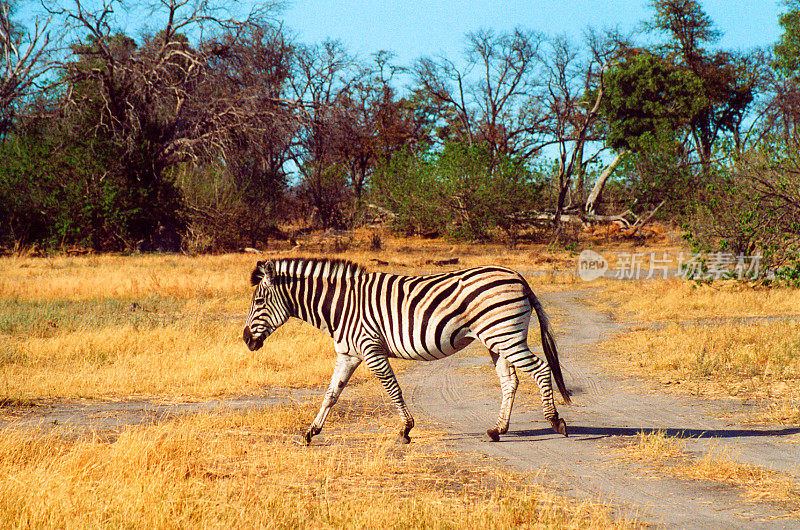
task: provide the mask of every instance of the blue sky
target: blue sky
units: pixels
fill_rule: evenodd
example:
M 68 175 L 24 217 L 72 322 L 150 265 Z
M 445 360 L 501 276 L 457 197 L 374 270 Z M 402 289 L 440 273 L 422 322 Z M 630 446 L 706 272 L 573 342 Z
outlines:
M 650 0 L 619 2 L 608 0 L 497 1 L 409 0 L 356 1 L 352 0 L 292 0 L 281 16 L 287 28 L 292 30 L 300 41 L 308 43 L 320 42 L 326 38 L 339 39 L 352 51 L 364 57 L 383 48 L 395 52 L 399 63 L 407 65 L 422 56 L 443 53 L 455 60 L 464 47 L 464 35 L 479 29 L 493 29 L 500 32 L 511 30 L 517 26 L 551 35 L 566 35 L 579 39 L 586 26 L 598 28 L 618 28 L 624 32 L 634 30 L 641 21 L 651 17 Z M 759 46 L 772 46 L 781 35 L 778 17 L 786 9 L 780 2 L 771 0 L 701 0 L 701 5 L 724 35 L 719 44 L 720 48 L 744 50 Z
M 364 57 L 381 50 L 393 50 L 400 65 L 409 65 L 421 56 L 443 54 L 455 60 L 464 48 L 466 34 L 481 29 L 492 29 L 499 32 L 509 31 L 517 27 L 541 32 L 547 35 L 567 35 L 579 40 L 585 27 L 604 28 L 617 28 L 624 32 L 635 30 L 642 21 L 652 17 L 651 0 L 614 1 L 610 0 L 528 0 L 498 1 L 474 0 L 389 0 L 368 1 L 345 0 L 286 0 L 286 7 L 278 16 L 301 43 L 318 43 L 328 38 L 341 40 L 350 51 Z M 700 0 L 701 5 L 724 35 L 718 46 L 725 49 L 747 49 L 758 46 L 772 46 L 780 37 L 779 14 L 786 10 L 779 0 Z M 138 13 L 129 15 L 117 13 L 117 23 L 135 38 L 147 18 Z M 23 0 L 18 5 L 18 16 L 24 18 L 41 11 L 36 0 Z M 245 12 L 251 0 L 232 4 L 234 11 Z M 99 3 L 92 0 L 83 0 L 83 5 L 90 6 Z M 157 14 L 152 22 L 158 27 L 161 23 Z M 132 6 L 144 4 L 133 2 Z

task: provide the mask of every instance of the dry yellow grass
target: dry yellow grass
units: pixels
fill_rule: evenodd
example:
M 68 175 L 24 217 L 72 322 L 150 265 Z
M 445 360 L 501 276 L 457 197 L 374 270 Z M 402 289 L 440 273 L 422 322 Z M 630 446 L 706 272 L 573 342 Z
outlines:
M 306 428 L 318 408 L 316 404 L 278 407 L 244 414 L 204 414 L 87 440 L 64 432 L 0 431 L 0 526 L 16 528 L 153 527 L 313 527 L 504 528 L 535 527 L 607 528 L 632 526 L 612 519 L 606 506 L 590 503 L 575 504 L 553 496 L 524 476 L 444 450 L 435 434 L 417 430 L 412 447 L 394 447 L 398 419 L 392 413 L 348 410 L 342 403 L 334 409 L 323 438 L 329 445 L 306 448 L 295 445 L 296 434 Z M 0 394 L 13 399 L 147 396 L 168 399 L 254 393 L 266 386 L 314 386 L 328 384 L 334 360 L 330 338 L 304 323 L 292 321 L 276 332 L 258 353 L 247 353 L 240 336 L 251 293 L 248 281 L 255 255 L 207 256 L 107 256 L 0 259 Z M 396 262 L 383 270 L 405 273 L 419 273 L 434 251 L 410 259 L 401 248 L 379 256 Z M 347 390 L 362 395 L 385 395 L 376 381 Z M 476 252 L 461 261 L 466 266 L 493 259 Z M 369 265 L 368 256 L 356 252 L 337 256 Z M 354 380 L 372 379 L 365 368 L 358 368 Z M 527 259 L 514 255 L 507 264 Z
M 639 433 L 635 441 L 625 449 L 626 455 L 631 458 L 642 460 L 658 465 L 660 470 L 676 477 L 687 479 L 708 481 L 741 488 L 743 495 L 751 500 L 777 503 L 783 506 L 795 517 L 800 517 L 800 485 L 794 477 L 748 464 L 738 463 L 727 448 L 715 448 L 696 459 L 692 459 L 685 450 L 685 442 L 682 438 L 669 437 L 662 430 L 651 433 Z
M 170 255 L 56 257 L 48 258 L 13 257 L 0 259 L 0 391 L 6 399 L 75 398 L 134 395 L 140 396 L 201 397 L 255 392 L 266 386 L 316 386 L 328 383 L 334 359 L 330 338 L 306 324 L 292 321 L 270 338 L 259 352 L 248 353 L 239 337 L 250 299 L 249 272 L 258 256 L 241 254 L 197 257 Z M 432 257 L 458 255 L 465 266 L 494 263 L 523 267 L 529 260 L 534 268 L 567 259 L 537 256 L 529 250 L 486 253 L 456 246 L 436 254 L 432 245 L 410 252 L 398 240 L 391 243 L 393 248 L 376 254 L 391 264 L 373 268 L 405 274 L 447 270 L 424 263 Z M 372 254 L 359 249 L 337 255 L 369 266 Z M 575 281 L 571 277 L 552 273 L 530 280 L 554 283 Z M 368 377 L 365 369 L 358 369 L 354 383 Z M 263 257 L 290 257 L 296 253 L 264 255 Z
M 747 324 L 732 323 L 716 325 L 705 325 L 673 323 L 656 329 L 641 328 L 622 335 L 603 344 L 603 350 L 614 354 L 614 358 L 628 369 L 653 378 L 675 389 L 703 395 L 725 395 L 747 397 L 765 401 L 767 406 L 760 420 L 797 424 L 800 420 L 800 322 L 793 320 L 778 320 L 767 322 Z
M 331 340 L 321 332 L 298 322 L 291 322 L 277 331 L 259 352 L 247 352 L 239 336 L 241 326 L 236 324 L 199 322 L 140 329 L 128 324 L 99 329 L 79 330 L 44 338 L 10 339 L 0 338 L 0 348 L 12 349 L 14 355 L 3 363 L 1 388 L 8 397 L 15 399 L 113 397 L 125 396 L 204 397 L 257 392 L 265 387 L 276 386 L 294 387 L 323 385 L 329 381 L 335 357 Z M 356 382 L 369 375 L 360 369 L 353 378 Z
M 598 291 L 602 303 L 612 307 L 623 317 L 650 322 L 659 320 L 678 321 L 712 318 L 739 317 L 762 317 L 800 315 L 800 290 L 789 288 L 773 288 L 755 287 L 733 281 L 699 285 L 689 281 L 673 279 L 661 281 L 637 282 L 621 281 L 605 283 L 605 288 Z
M 666 387 L 701 395 L 727 395 L 760 400 L 765 405 L 761 410 L 759 420 L 795 424 L 800 423 L 800 324 L 797 320 L 783 318 L 800 316 L 800 290 L 788 288 L 767 289 L 734 282 L 717 282 L 699 285 L 693 282 L 673 280 L 649 282 L 616 282 L 598 290 L 600 305 L 613 309 L 621 319 L 631 319 L 645 324 L 600 345 L 617 365 L 660 382 Z M 648 324 L 669 322 L 652 327 Z
M 173 255 L 145 255 L 127 256 L 105 255 L 78 257 L 59 256 L 48 258 L 10 257 L 0 258 L 0 298 L 31 300 L 90 300 L 108 298 L 172 297 L 179 298 L 238 296 L 248 289 L 248 277 L 255 260 L 253 256 L 244 254 L 196 257 Z
M 231 255 L 196 258 L 184 256 L 92 256 L 80 258 L 7 258 L 0 261 L 0 391 L 9 399 L 145 396 L 157 395 L 171 399 L 189 396 L 199 397 L 257 392 L 265 386 L 314 386 L 328 383 L 334 360 L 331 339 L 309 325 L 294 321 L 278 331 L 260 352 L 249 353 L 239 337 L 250 299 L 249 272 L 254 260 L 252 256 Z M 364 378 L 363 371 L 356 374 L 355 382 Z
M 293 440 L 303 418 L 312 415 L 310 408 L 275 407 L 265 411 L 222 415 L 203 414 L 159 425 L 126 431 L 113 440 L 98 437 L 70 441 L 62 436 L 8 431 L 0 432 L 0 526 L 11 528 L 75 528 L 115 526 L 152 528 L 216 527 L 223 528 L 478 528 L 523 528 L 527 527 L 602 528 L 630 527 L 629 522 L 612 520 L 607 508 L 593 503 L 573 504 L 529 483 L 529 477 L 504 471 L 490 464 L 450 452 L 439 445 L 436 436 L 419 432 L 413 446 L 397 447 L 385 433 L 380 413 L 361 420 L 359 429 L 342 433 L 327 446 L 300 447 Z
M 659 430 L 654 432 L 646 432 L 642 431 L 638 432 L 635 439 L 626 449 L 628 455 L 647 462 L 662 463 L 668 461 L 676 461 L 685 457 L 680 438 L 671 437 L 666 435 L 664 431 Z

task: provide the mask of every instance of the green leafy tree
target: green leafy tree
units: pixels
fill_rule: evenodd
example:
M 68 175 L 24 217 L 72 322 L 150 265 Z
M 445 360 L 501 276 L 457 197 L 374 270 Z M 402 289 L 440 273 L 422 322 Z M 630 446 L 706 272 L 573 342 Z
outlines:
M 736 149 L 741 150 L 741 137 L 740 130 L 747 112 L 754 100 L 754 93 L 761 79 L 763 66 L 759 57 L 736 54 L 724 51 L 711 52 L 706 48 L 719 40 L 721 34 L 696 0 L 655 0 L 652 5 L 655 11 L 654 18 L 648 25 L 650 31 L 667 35 L 667 41 L 661 46 L 658 54 L 685 72 L 685 76 L 694 76 L 699 83 L 700 90 L 695 95 L 705 103 L 694 111 L 689 124 L 695 153 L 705 174 L 711 170 L 711 158 L 715 143 L 723 134 L 728 133 L 733 137 Z
M 540 206 L 543 201 L 543 185 L 519 158 L 493 155 L 489 146 L 472 146 L 461 143 L 447 143 L 440 149 L 394 157 L 390 163 L 380 168 L 374 180 L 373 193 L 377 201 L 397 215 L 395 222 L 398 228 L 407 233 L 437 234 L 443 233 L 460 240 L 485 240 L 491 237 L 491 230 L 501 229 L 512 245 L 516 243 L 518 225 L 514 221 L 513 214 Z
M 776 73 L 768 90 L 772 94 L 770 103 L 765 114 L 769 132 L 781 137 L 784 144 L 796 141 L 798 129 L 800 122 L 800 2 L 790 0 L 785 3 L 790 10 L 780 16 L 779 22 L 783 29 L 780 41 L 774 46 L 774 59 L 772 65 Z
M 800 2 L 793 0 L 789 0 L 785 3 L 790 9 L 779 17 L 779 24 L 783 29 L 783 33 L 780 40 L 774 47 L 774 51 L 775 59 L 773 64 L 782 74 L 788 77 L 795 77 L 800 71 Z
M 607 130 L 606 143 L 615 150 L 628 149 L 639 152 L 646 144 L 650 149 L 654 137 L 678 137 L 687 129 L 695 115 L 708 105 L 708 100 L 702 96 L 702 82 L 689 71 L 677 68 L 662 58 L 650 53 L 635 53 L 626 57 L 605 73 L 604 80 L 605 96 L 601 103 L 601 110 L 605 118 Z
M 649 208 L 665 199 L 671 204 L 664 210 L 684 211 L 693 186 L 692 171 L 685 142 L 695 115 L 709 104 L 702 94 L 702 82 L 689 71 L 677 67 L 667 60 L 649 52 L 630 52 L 604 75 L 605 96 L 601 104 L 607 145 L 620 152 L 627 153 L 616 173 L 623 175 L 623 184 L 630 197 L 629 208 Z

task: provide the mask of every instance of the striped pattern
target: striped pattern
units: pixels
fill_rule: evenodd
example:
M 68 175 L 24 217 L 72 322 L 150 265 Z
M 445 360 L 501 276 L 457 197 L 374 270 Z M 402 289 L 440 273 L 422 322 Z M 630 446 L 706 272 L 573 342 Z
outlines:
M 500 267 L 482 267 L 425 276 L 403 276 L 380 272 L 368 273 L 361 267 L 345 260 L 287 259 L 258 263 L 250 278 L 255 290 L 243 337 L 250 350 L 258 349 L 273 331 L 291 317 L 298 317 L 332 335 L 338 357 L 330 387 L 326 393 L 321 410 L 306 436 L 307 442 L 320 431 L 327 415 L 355 368 L 363 361 L 380 379 L 406 421 L 401 437 L 406 442 L 413 423 L 388 360 L 392 357 L 431 361 L 450 355 L 478 339 L 488 348 L 501 382 L 503 400 L 497 425 L 487 433 L 494 439 L 507 430 L 517 384 L 516 369 L 532 374 L 540 388 L 545 416 L 558 431 L 566 435 L 566 427 L 555 408 L 551 383 L 551 371 L 565 400 L 569 403 L 547 317 L 525 280 L 516 272 Z M 528 349 L 527 335 L 532 311 L 539 318 L 546 363 Z

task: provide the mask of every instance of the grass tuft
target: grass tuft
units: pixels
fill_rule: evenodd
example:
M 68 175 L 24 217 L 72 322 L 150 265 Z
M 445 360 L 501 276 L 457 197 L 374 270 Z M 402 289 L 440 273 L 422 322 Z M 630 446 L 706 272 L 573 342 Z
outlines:
M 762 420 L 793 424 L 800 422 L 800 322 L 793 320 L 777 320 L 766 322 L 746 324 L 734 323 L 716 325 L 670 324 L 656 329 L 640 328 L 605 343 L 601 346 L 628 369 L 655 378 L 671 388 L 702 395 L 721 395 L 745 397 L 760 400 L 765 403 Z
M 658 469 L 678 478 L 706 481 L 741 489 L 744 496 L 751 500 L 780 504 L 790 512 L 793 517 L 800 517 L 800 484 L 795 477 L 749 464 L 737 462 L 727 447 L 713 449 L 694 459 L 685 449 L 684 442 L 681 438 L 667 436 L 663 431 L 649 433 L 638 433 L 636 440 L 624 450 L 628 457 L 658 465 Z
M 443 449 L 434 435 L 419 432 L 416 445 L 399 448 L 386 433 L 380 414 L 365 419 L 360 430 L 328 435 L 329 444 L 304 448 L 293 442 L 302 418 L 311 416 L 311 408 L 280 406 L 257 412 L 229 414 L 205 414 L 123 432 L 114 441 L 99 437 L 69 441 L 59 436 L 6 431 L 0 433 L 0 525 L 22 528 L 84 527 L 89 526 L 168 527 L 196 526 L 293 528 L 300 527 L 514 528 L 535 526 L 585 528 L 629 527 L 626 521 L 612 521 L 608 508 L 593 503 L 571 504 L 528 482 L 527 478 Z

